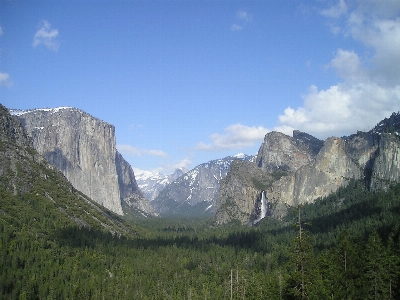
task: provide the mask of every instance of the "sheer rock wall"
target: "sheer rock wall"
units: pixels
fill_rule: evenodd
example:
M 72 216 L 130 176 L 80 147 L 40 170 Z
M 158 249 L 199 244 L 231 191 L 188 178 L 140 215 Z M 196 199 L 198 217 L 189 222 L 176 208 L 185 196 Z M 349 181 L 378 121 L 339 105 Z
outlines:
M 121 201 L 127 201 L 128 206 L 134 206 L 149 213 L 153 212 L 152 207 L 138 189 L 132 168 L 116 150 L 115 127 L 78 109 L 69 107 L 62 107 L 53 109 L 38 109 L 26 111 L 11 110 L 12 114 L 19 119 L 31 138 L 35 149 L 50 163 L 56 166 L 76 188 L 101 205 L 118 214 L 123 215 L 123 211 Z

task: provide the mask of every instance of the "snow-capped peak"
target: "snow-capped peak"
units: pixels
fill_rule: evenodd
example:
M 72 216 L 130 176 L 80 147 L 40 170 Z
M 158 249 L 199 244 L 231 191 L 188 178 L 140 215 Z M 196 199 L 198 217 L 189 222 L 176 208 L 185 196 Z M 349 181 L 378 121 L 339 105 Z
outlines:
M 151 201 L 155 199 L 160 191 L 168 184 L 169 184 L 187 171 L 183 168 L 177 169 L 173 174 L 167 175 L 162 174 L 158 172 L 147 171 L 134 168 L 135 178 L 141 191 L 143 192 L 147 199 Z
M 24 109 L 10 109 L 9 111 L 11 115 L 20 116 L 24 114 L 33 112 L 38 111 L 43 111 L 53 113 L 55 113 L 61 110 L 66 109 L 73 109 L 73 107 L 63 106 L 65 107 L 49 108 L 41 108 L 22 110 Z
M 235 155 L 232 156 L 239 159 L 243 159 L 247 156 L 243 153 L 239 153 Z

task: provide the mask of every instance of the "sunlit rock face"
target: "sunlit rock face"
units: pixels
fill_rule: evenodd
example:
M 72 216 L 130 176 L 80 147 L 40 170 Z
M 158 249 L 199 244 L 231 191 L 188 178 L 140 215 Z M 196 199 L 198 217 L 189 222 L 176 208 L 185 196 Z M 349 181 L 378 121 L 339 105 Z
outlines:
M 288 207 L 308 202 L 312 203 L 318 198 L 326 196 L 335 191 L 341 186 L 346 186 L 351 179 L 363 179 L 367 187 L 372 190 L 388 188 L 391 183 L 400 182 L 400 113 L 394 113 L 391 117 L 382 121 L 369 132 L 360 132 L 343 138 L 331 137 L 323 142 L 307 134 L 295 131 L 293 138 L 281 133 L 273 132 L 267 134 L 257 156 L 257 169 L 252 165 L 243 165 L 239 168 L 233 163 L 226 179 L 221 183 L 219 195 L 217 199 L 215 220 L 217 224 L 227 223 L 233 220 L 238 220 L 243 224 L 249 223 L 255 224 L 261 221 L 260 216 L 270 215 L 276 218 L 280 218 L 285 215 Z M 256 184 L 261 177 L 270 178 L 270 182 L 264 180 L 262 184 Z
M 309 164 L 303 166 L 294 172 L 283 178 L 275 182 L 267 192 L 267 198 L 271 201 L 280 202 L 292 206 L 307 202 L 313 202 L 316 198 L 325 196 L 337 190 L 338 187 L 346 185 L 349 179 L 353 178 L 358 179 L 363 177 L 363 171 L 355 162 L 346 155 L 346 142 L 339 138 L 328 138 L 314 160 Z
M 370 186 L 372 190 L 385 189 L 389 187 L 391 182 L 398 182 L 400 177 L 400 139 L 399 135 L 391 134 L 383 134 L 380 139 L 377 154 L 372 167 L 371 181 Z
M 129 165 L 116 150 L 115 127 L 78 109 L 69 107 L 61 107 L 52 109 L 37 109 L 26 111 L 11 110 L 12 114 L 19 119 L 31 138 L 35 149 L 50 163 L 56 166 L 76 188 L 98 203 L 118 214 L 123 215 L 121 201 L 127 200 L 130 205 L 134 205 L 151 210 L 150 205 L 146 205 L 147 200 L 142 196 L 137 186 L 132 169 Z
M 315 157 L 323 145 L 323 141 L 305 133 L 298 131 L 294 131 L 292 137 L 279 132 L 271 132 L 266 135 L 264 141 L 259 150 L 256 163 L 263 170 L 267 172 L 273 172 L 279 170 L 292 172 L 295 171 L 302 166 L 310 163 Z

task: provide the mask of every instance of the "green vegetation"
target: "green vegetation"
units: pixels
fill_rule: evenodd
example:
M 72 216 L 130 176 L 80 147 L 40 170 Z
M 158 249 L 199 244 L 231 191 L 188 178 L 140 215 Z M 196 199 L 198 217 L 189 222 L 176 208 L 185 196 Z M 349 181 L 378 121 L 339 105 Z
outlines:
M 251 178 L 252 183 L 255 189 L 260 190 L 267 190 L 272 184 L 272 180 L 268 180 L 262 181 L 257 178 L 253 177 L 254 178 Z
M 137 218 L 128 222 L 95 204 L 73 188 L 63 175 L 44 162 L 35 151 L 6 141 L 1 145 L 0 160 L 0 299 L 301 299 L 400 299 L 400 184 L 392 186 L 388 191 L 369 192 L 361 181 L 349 180 L 348 186 L 317 202 L 290 209 L 284 220 L 264 219 L 255 227 L 242 226 L 237 222 L 215 227 L 210 219 L 193 219 Z
M 266 218 L 253 227 L 241 226 L 238 221 L 215 228 L 211 219 L 191 218 L 183 219 L 147 218 L 137 211 L 132 211 L 130 222 L 100 207 L 72 187 L 62 174 L 54 170 L 31 148 L 18 144 L 6 134 L 13 128 L 11 120 L 0 131 L 0 299 L 223 299 L 400 299 L 400 184 L 392 185 L 387 191 L 369 192 L 362 181 L 349 179 L 349 184 L 326 198 L 318 199 L 315 203 L 289 209 L 286 217 L 281 220 Z M 285 172 L 275 172 L 271 178 L 252 179 L 253 184 L 262 191 L 273 181 L 285 176 Z M 233 215 L 235 207 L 228 199 L 224 206 Z
M 251 181 L 255 189 L 262 191 L 262 190 L 266 190 L 272 186 L 273 182 L 278 180 L 282 177 L 288 175 L 288 173 L 284 171 L 276 171 L 274 172 L 265 176 L 260 177 L 262 178 L 251 177 Z
M 273 180 L 279 180 L 281 177 L 289 175 L 288 174 L 288 172 L 284 171 L 276 171 L 272 173 L 271 172 L 271 176 L 275 179 Z
M 69 204 L 68 195 L 55 186 L 50 191 L 43 180 L 38 181 L 55 202 L 41 195 L 40 186 L 32 185 L 31 192 L 16 196 L 4 188 L 0 188 L 0 258 L 0 298 L 11 299 L 253 299 L 398 299 L 400 283 L 399 223 L 400 219 L 400 185 L 393 186 L 388 192 L 369 193 L 359 181 L 351 181 L 349 186 L 326 198 L 318 200 L 316 204 L 292 209 L 285 220 L 266 219 L 257 227 L 251 228 L 234 223 L 214 228 L 210 219 L 142 219 L 129 226 L 137 235 L 113 235 L 82 216 L 78 208 L 75 216 L 84 220 L 90 226 L 81 226 L 58 208 L 59 198 Z

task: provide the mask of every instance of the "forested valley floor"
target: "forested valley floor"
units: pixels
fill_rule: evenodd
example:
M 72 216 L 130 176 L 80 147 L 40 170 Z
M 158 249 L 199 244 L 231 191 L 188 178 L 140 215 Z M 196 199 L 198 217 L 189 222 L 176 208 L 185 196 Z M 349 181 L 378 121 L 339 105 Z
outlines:
M 400 299 L 400 185 L 394 185 L 389 190 L 372 193 L 365 189 L 363 182 L 351 181 L 348 186 L 323 199 L 319 199 L 316 203 L 290 209 L 290 213 L 283 220 L 265 219 L 256 227 L 242 226 L 236 223 L 215 227 L 210 219 L 166 219 L 162 218 L 142 219 L 131 225 L 135 232 L 135 236 L 119 236 L 94 227 L 81 226 L 67 218 L 61 218 L 63 214 L 53 215 L 54 204 L 36 196 L 34 192 L 16 196 L 4 188 L 0 188 L 0 299 L 258 299 Z

